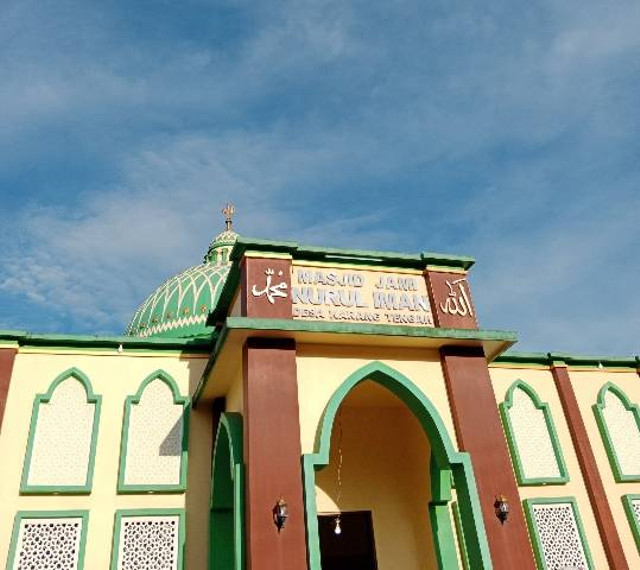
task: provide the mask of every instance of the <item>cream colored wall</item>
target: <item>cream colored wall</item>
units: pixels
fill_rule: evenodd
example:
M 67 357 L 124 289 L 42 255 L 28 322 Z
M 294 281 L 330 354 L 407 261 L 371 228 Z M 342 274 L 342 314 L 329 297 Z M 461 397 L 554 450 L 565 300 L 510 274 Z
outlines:
M 542 401 L 548 404 L 556 430 L 569 475 L 570 481 L 565 484 L 552 484 L 544 486 L 520 486 L 519 491 L 521 500 L 532 498 L 547 498 L 572 496 L 576 498 L 581 519 L 583 523 L 589 548 L 596 568 L 607 568 L 608 564 L 580 468 L 562 406 L 551 371 L 547 369 L 491 367 L 490 371 L 497 402 L 504 402 L 507 391 L 513 382 L 519 379 L 530 385 L 536 392 Z M 627 524 L 623 513 L 622 523 Z M 574 379 L 573 384 L 575 390 L 576 384 Z M 630 545 L 634 546 L 632 538 Z
M 357 406 L 349 406 L 351 395 L 347 399 L 342 416 L 345 428 L 344 479 L 343 500 L 339 506 L 344 510 L 372 510 L 378 560 L 380 570 L 437 568 L 428 513 L 428 503 L 430 496 L 429 467 L 430 449 L 428 440 L 414 416 L 396 397 L 397 407 Z M 330 398 L 349 375 L 373 361 L 380 361 L 405 375 L 423 391 L 439 412 L 453 444 L 457 448 L 453 423 L 438 353 L 424 350 L 299 345 L 297 358 L 298 390 L 302 453 L 312 452 L 320 418 Z M 317 475 L 318 512 L 335 512 L 336 482 L 335 447 L 333 443 L 331 464 Z M 364 382 L 351 393 L 356 394 Z
M 453 444 L 457 448 L 454 427 L 440 361 L 437 351 L 410 349 L 387 349 L 380 347 L 366 347 L 298 345 L 297 356 L 298 392 L 302 453 L 312 453 L 318 424 L 325 407 L 333 394 L 349 375 L 373 361 L 380 361 L 402 373 L 423 391 L 439 412 Z
M 406 407 L 352 407 L 345 405 L 340 413 L 343 431 L 342 497 L 338 506 L 335 502 L 337 498 L 338 430 L 333 429 L 331 463 L 316 476 L 318 513 L 333 513 L 340 510 L 349 511 L 367 510 L 372 512 L 377 559 L 379 570 L 424 570 L 437 568 L 427 505 L 430 499 L 429 465 L 430 451 L 429 443 L 418 422 Z
M 225 403 L 227 412 L 236 412 L 242 414 L 243 412 L 243 383 L 242 366 L 237 366 L 234 371 L 230 382 L 228 391 L 225 397 L 226 401 Z
M 177 354 L 163 356 L 158 353 L 133 354 L 112 352 L 55 354 L 50 352 L 22 352 L 16 357 L 0 441 L 0 456 L 2 460 L 2 474 L 0 483 L 0 567 L 6 559 L 15 512 L 21 510 L 59 510 L 86 509 L 90 510 L 84 568 L 92 570 L 106 569 L 110 564 L 114 518 L 116 509 L 149 508 L 187 508 L 186 568 L 196 570 L 206 568 L 208 537 L 208 502 L 210 483 L 211 415 L 206 405 L 192 411 L 190 421 L 187 490 L 186 494 L 164 494 L 120 495 L 116 493 L 124 402 L 126 397 L 135 393 L 145 377 L 158 369 L 163 369 L 175 379 L 183 396 L 192 392 L 207 361 L 202 357 L 182 358 Z M 46 392 L 54 378 L 71 367 L 77 367 L 89 377 L 95 393 L 102 395 L 102 403 L 92 493 L 84 496 L 19 496 L 19 489 L 33 402 L 36 394 Z
M 634 482 L 616 483 L 596 421 L 592 406 L 596 403 L 599 390 L 608 382 L 612 382 L 623 390 L 632 403 L 640 404 L 640 379 L 635 371 L 618 372 L 596 369 L 582 369 L 570 368 L 569 373 L 581 413 L 583 418 L 609 502 L 630 568 L 640 568 L 640 557 L 624 509 L 621 498 L 624 494 L 640 494 L 640 482 Z

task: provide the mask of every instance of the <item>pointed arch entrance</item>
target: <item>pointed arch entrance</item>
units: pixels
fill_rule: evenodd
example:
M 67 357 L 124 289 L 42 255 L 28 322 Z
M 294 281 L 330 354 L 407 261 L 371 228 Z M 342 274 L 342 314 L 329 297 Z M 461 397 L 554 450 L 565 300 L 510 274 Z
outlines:
M 244 540 L 244 485 L 242 416 L 237 413 L 223 413 L 221 416 L 215 442 L 212 467 L 212 484 L 210 504 L 210 525 L 209 568 L 217 570 L 243 570 L 245 565 Z
M 431 462 L 432 500 L 429 506 L 433 532 L 433 540 L 438 553 L 439 565 L 446 569 L 458 568 L 456 555 L 452 549 L 453 535 L 448 507 L 451 498 L 452 479 L 455 487 L 467 554 L 471 567 L 477 570 L 489 570 L 492 566 L 470 456 L 466 453 L 456 451 L 442 420 L 435 407 L 422 391 L 405 376 L 398 371 L 380 362 L 372 362 L 351 374 L 333 394 L 324 411 L 316 435 L 315 452 L 302 456 L 306 517 L 306 523 L 309 570 L 321 570 L 321 560 L 316 499 L 316 472 L 321 470 L 329 464 L 333 425 L 341 403 L 356 386 L 365 381 L 373 381 L 390 391 L 406 405 L 419 422 L 431 445 L 432 458 Z

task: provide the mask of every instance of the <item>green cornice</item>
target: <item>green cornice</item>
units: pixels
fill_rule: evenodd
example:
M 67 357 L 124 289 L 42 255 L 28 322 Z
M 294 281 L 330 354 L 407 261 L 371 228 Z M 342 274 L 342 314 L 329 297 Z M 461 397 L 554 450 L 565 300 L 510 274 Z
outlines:
M 208 353 L 213 345 L 216 335 L 187 338 L 138 338 L 127 336 L 64 335 L 60 334 L 35 334 L 22 331 L 0 330 L 0 342 L 6 341 L 15 342 L 22 347 L 78 348 L 83 349 L 118 349 L 121 344 L 124 350 L 166 350 L 186 352 L 197 352 Z
M 456 269 L 468 269 L 476 262 L 472 257 L 450 255 L 425 252 L 414 254 L 407 254 L 385 251 L 318 247 L 301 245 L 295 242 L 285 241 L 272 241 L 246 237 L 238 237 L 231 254 L 231 260 L 235 262 L 239 261 L 247 250 L 256 251 L 288 254 L 297 260 L 357 263 L 378 266 L 387 266 L 423 269 L 428 265 L 434 265 Z
M 613 369 L 628 368 L 640 370 L 640 357 L 636 356 L 624 357 L 598 356 L 576 355 L 575 354 L 552 352 L 546 353 L 527 353 L 521 352 L 509 351 L 502 354 L 495 359 L 493 363 L 500 364 L 509 364 L 540 365 L 550 367 L 555 363 L 563 363 L 568 366 Z

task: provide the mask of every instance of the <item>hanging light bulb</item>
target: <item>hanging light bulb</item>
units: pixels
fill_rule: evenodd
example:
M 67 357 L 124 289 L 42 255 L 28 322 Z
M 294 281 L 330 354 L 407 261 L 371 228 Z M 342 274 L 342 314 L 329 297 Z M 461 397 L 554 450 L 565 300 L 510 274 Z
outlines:
M 342 531 L 341 526 L 341 522 L 340 515 L 339 515 L 335 518 L 334 525 L 334 534 L 337 536 L 341 535 Z

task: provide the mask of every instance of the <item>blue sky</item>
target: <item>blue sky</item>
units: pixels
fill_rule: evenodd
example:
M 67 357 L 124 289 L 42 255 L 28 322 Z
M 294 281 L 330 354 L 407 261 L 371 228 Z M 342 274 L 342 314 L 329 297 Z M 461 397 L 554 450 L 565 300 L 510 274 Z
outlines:
M 236 229 L 247 235 L 345 247 L 468 254 L 477 258 L 471 282 L 482 327 L 517 330 L 519 349 L 621 355 L 638 353 L 640 324 L 640 104 L 640 6 L 639 2 L 552 1 L 323 1 L 133 1 L 5 0 L 0 6 L 0 198 L 0 327 L 38 332 L 121 333 L 137 305 L 168 276 L 200 261 L 210 239 L 222 228 L 221 207 L 228 199 L 237 204 Z

